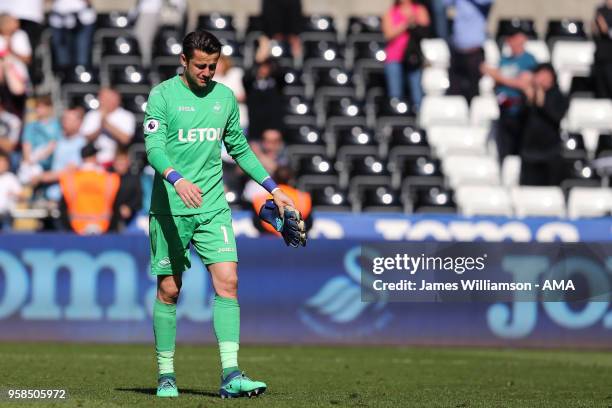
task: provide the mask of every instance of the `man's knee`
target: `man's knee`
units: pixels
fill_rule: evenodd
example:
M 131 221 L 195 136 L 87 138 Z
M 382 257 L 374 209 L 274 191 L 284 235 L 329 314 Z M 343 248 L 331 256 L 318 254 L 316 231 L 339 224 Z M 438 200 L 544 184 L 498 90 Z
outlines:
M 168 304 L 177 303 L 179 297 L 180 291 L 180 285 L 177 284 L 174 279 L 170 278 L 165 278 L 159 282 L 158 286 L 157 295 L 159 299 L 163 302 Z

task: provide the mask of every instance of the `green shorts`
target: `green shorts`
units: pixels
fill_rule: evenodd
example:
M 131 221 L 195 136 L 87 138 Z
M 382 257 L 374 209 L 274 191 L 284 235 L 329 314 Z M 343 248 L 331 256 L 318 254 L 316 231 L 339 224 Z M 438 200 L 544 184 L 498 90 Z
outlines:
M 190 256 L 190 242 L 205 265 L 221 262 L 238 262 L 235 238 L 232 226 L 231 212 L 228 207 L 217 212 L 183 216 L 163 215 L 150 215 L 149 231 L 151 250 L 151 274 L 156 275 L 165 275 L 180 274 L 191 267 Z

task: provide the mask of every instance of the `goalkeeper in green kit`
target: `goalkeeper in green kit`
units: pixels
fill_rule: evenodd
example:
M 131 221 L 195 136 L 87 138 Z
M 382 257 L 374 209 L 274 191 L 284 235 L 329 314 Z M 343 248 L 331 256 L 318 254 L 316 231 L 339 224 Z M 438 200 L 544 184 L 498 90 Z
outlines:
M 176 332 L 176 306 L 182 282 L 182 273 L 190 267 L 189 247 L 193 246 L 210 273 L 215 293 L 213 309 L 213 327 L 219 346 L 222 369 L 220 397 L 257 396 L 268 388 L 264 382 L 251 380 L 239 369 L 238 358 L 240 323 L 240 311 L 237 299 L 237 254 L 230 210 L 224 194 L 221 154 L 222 143 L 244 172 L 270 192 L 273 197 L 262 208 L 260 217 L 271 224 L 281 232 L 287 244 L 295 247 L 306 244 L 303 222 L 290 198 L 280 190 L 264 169 L 250 148 L 239 125 L 239 112 L 236 99 L 230 89 L 212 80 L 221 51 L 221 44 L 216 37 L 204 30 L 188 33 L 183 42 L 183 49 L 180 60 L 185 72 L 163 82 L 152 89 L 149 96 L 144 123 L 145 142 L 148 160 L 156 172 L 153 188 L 150 214 L 151 272 L 157 276 L 157 294 L 153 311 L 153 322 L 159 374 L 157 397 L 178 397 L 178 390 L 173 362 Z

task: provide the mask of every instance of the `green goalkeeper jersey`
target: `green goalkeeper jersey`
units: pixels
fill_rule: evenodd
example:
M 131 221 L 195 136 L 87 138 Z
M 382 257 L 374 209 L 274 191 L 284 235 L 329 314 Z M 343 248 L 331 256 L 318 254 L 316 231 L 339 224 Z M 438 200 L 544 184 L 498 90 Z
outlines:
M 178 75 L 155 86 L 149 94 L 144 123 L 145 145 L 149 162 L 156 171 L 153 187 L 150 214 L 190 215 L 215 211 L 228 207 L 224 192 L 221 155 L 223 142 L 228 152 L 251 178 L 260 184 L 269 176 L 250 148 L 239 124 L 239 111 L 237 101 L 231 90 L 222 84 L 211 81 L 201 95 L 196 95 Z M 163 172 L 171 166 L 185 178 L 199 187 L 203 193 L 202 205 L 198 208 L 187 208 L 172 185 L 163 178 Z

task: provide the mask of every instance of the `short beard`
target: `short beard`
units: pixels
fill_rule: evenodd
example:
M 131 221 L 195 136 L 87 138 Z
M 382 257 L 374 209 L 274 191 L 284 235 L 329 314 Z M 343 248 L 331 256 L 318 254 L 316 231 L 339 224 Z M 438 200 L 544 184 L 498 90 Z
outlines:
M 186 79 L 188 83 L 190 88 L 197 91 L 204 91 L 207 87 L 207 83 L 206 83 L 202 86 L 199 85 L 190 75 L 186 69 L 184 73 Z

